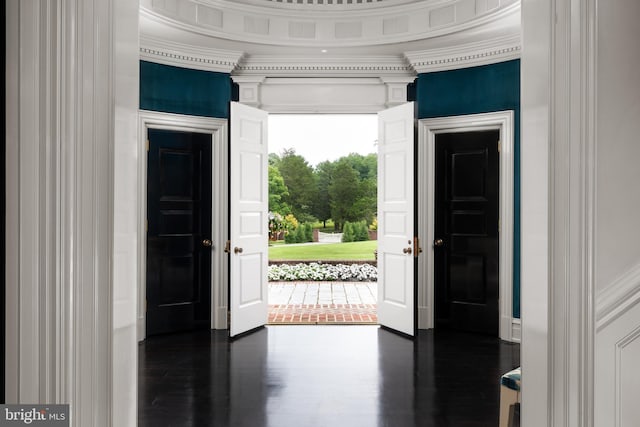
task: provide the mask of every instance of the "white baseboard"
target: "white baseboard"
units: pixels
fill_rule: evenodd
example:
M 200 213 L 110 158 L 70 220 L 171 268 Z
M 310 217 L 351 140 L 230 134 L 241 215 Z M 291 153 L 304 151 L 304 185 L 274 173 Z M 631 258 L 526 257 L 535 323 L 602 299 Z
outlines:
M 509 342 L 514 342 L 519 343 L 521 339 L 521 320 L 510 316 L 502 316 L 500 320 L 500 339 Z
M 517 318 L 513 318 L 512 320 L 511 327 L 511 338 L 509 341 L 517 343 L 520 343 L 522 334 L 521 331 L 521 319 Z
M 228 311 L 228 307 L 224 306 L 217 306 L 213 318 L 213 322 L 212 329 L 216 329 L 221 330 L 228 329 L 227 318 Z
M 433 328 L 433 325 L 431 325 L 431 311 L 429 307 L 418 307 L 418 329 L 428 329 Z
M 144 316 L 139 316 L 137 319 L 137 338 L 138 342 L 139 342 L 143 341 L 146 337 L 146 320 Z

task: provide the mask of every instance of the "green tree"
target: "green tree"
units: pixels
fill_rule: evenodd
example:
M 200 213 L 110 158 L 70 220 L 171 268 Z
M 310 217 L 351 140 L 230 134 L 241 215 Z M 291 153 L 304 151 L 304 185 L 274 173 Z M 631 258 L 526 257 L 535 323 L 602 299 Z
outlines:
M 281 160 L 279 155 L 275 153 L 269 153 L 268 156 L 268 162 L 269 166 L 273 166 L 277 167 L 280 161 Z
M 377 178 L 369 178 L 358 182 L 357 197 L 351 209 L 350 220 L 365 220 L 368 224 L 372 221 L 377 211 Z
M 277 166 L 284 180 L 284 182 L 290 194 L 282 199 L 287 205 L 291 207 L 292 212 L 300 221 L 307 222 L 313 221 L 312 208 L 314 201 L 317 196 L 317 190 L 316 181 L 314 176 L 313 169 L 303 157 L 296 154 L 294 149 L 289 149 L 283 151 Z
M 343 158 L 335 163 L 333 178 L 328 189 L 330 201 L 331 215 L 337 230 L 340 230 L 345 221 L 354 220 L 352 209 L 358 197 L 359 178 L 358 174 L 348 161 Z
M 314 171 L 317 187 L 317 196 L 313 205 L 313 215 L 319 220 L 323 222 L 323 226 L 326 227 L 326 221 L 332 217 L 330 202 L 329 187 L 331 184 L 335 167 L 334 163 L 329 161 L 319 163 Z
M 361 180 L 373 179 L 377 179 L 377 154 L 373 154 L 363 155 L 355 153 L 352 153 L 347 156 L 343 157 L 358 173 Z
M 276 166 L 269 165 L 268 170 L 269 209 L 272 212 L 277 212 L 283 215 L 291 213 L 291 207 L 284 201 L 289 195 L 289 191 L 279 170 Z

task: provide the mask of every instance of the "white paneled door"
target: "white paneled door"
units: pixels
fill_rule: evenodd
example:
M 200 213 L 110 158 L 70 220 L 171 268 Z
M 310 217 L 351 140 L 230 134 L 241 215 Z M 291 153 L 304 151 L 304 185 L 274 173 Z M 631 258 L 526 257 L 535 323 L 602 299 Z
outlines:
M 407 103 L 378 113 L 379 124 L 378 145 L 378 308 L 378 320 L 381 325 L 408 335 L 413 336 L 415 331 L 414 279 L 414 253 L 419 249 L 414 247 L 414 103 Z
M 268 262 L 268 192 L 267 171 L 268 167 L 267 124 L 268 114 L 264 111 L 232 101 L 230 113 L 230 154 L 231 158 L 230 171 L 231 188 L 230 195 L 230 245 L 228 246 L 230 254 L 230 333 L 232 337 L 262 326 L 267 322 L 268 308 L 267 266 Z

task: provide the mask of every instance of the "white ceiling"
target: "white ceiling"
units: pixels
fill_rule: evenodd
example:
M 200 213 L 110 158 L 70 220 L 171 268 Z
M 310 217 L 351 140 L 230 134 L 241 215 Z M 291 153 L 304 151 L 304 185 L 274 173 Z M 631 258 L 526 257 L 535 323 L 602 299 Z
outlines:
M 269 63 L 280 62 L 311 64 L 332 63 L 331 70 L 336 70 L 335 64 L 343 62 L 356 71 L 359 64 L 395 64 L 390 74 L 407 74 L 406 70 L 395 69 L 410 62 L 431 63 L 431 56 L 444 65 L 448 51 L 457 58 L 470 58 L 478 50 L 483 61 L 494 55 L 498 60 L 506 49 L 519 55 L 520 13 L 520 0 L 365 0 L 339 1 L 318 0 L 141 0 L 141 47 L 153 52 L 172 51 L 170 56 L 161 54 L 156 57 L 222 57 L 226 61 L 244 64 L 256 62 L 257 73 L 268 74 Z M 378 66 L 377 70 L 390 70 L 389 66 Z M 229 71 L 237 69 L 234 64 Z

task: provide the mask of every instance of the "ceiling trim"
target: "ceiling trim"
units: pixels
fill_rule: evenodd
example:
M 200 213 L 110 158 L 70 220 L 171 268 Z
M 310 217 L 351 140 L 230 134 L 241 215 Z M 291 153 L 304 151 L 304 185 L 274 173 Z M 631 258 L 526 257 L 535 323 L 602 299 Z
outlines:
M 284 0 L 236 0 L 236 3 L 241 3 L 264 7 L 276 8 L 306 10 L 321 10 L 325 11 L 338 10 L 368 10 L 372 8 L 385 7 L 393 6 L 415 2 L 421 0 L 330 0 L 302 0 L 299 2 L 295 0 L 291 2 Z
M 457 45 L 445 48 L 439 48 L 417 51 L 404 52 L 405 57 L 416 73 L 434 72 L 492 64 L 520 58 L 521 54 L 521 39 L 520 34 L 511 35 L 484 41 Z
M 163 64 L 187 68 L 218 72 L 229 73 L 236 68 L 243 55 L 244 52 L 200 47 L 164 40 L 146 35 L 141 35 L 140 40 L 140 59 Z
M 336 78 L 322 77 L 286 77 L 232 76 L 233 81 L 238 84 L 239 102 L 257 107 L 273 113 L 375 113 L 389 107 L 407 102 L 407 84 L 413 81 L 413 78 L 387 78 L 365 77 Z
M 141 15 L 157 23 L 198 34 L 236 41 L 281 46 L 348 47 L 370 46 L 421 40 L 482 27 L 489 24 L 497 28 L 510 25 L 513 17 L 520 14 L 520 0 L 450 0 L 424 1 L 385 7 L 373 7 L 355 11 L 284 10 L 279 8 L 263 7 L 220 0 L 141 0 Z
M 307 77 L 320 77 L 324 76 L 339 77 L 357 76 L 364 77 L 370 76 L 375 77 L 387 76 L 412 77 L 416 74 L 406 59 L 399 55 L 362 56 L 340 57 L 331 57 L 260 55 L 248 55 L 242 59 L 232 75 L 241 76 L 259 75 L 273 77 L 293 77 L 303 75 Z

